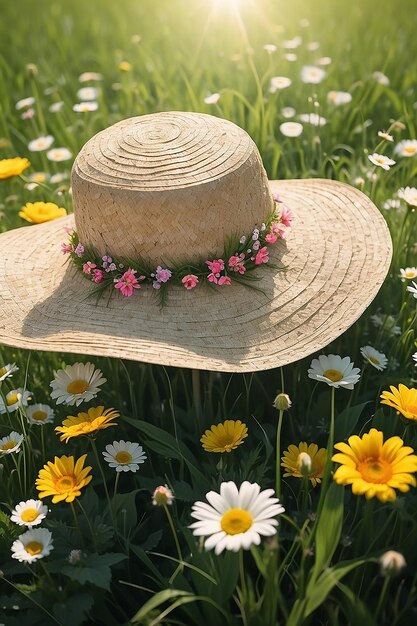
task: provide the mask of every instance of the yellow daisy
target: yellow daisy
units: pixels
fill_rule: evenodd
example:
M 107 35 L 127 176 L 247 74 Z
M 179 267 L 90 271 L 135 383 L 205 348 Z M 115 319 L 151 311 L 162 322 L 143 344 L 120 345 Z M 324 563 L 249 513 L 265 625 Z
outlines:
M 19 213 L 19 216 L 28 222 L 37 224 L 47 222 L 67 215 L 66 209 L 62 207 L 58 207 L 55 203 L 49 202 L 37 202 L 33 203 L 28 203 L 23 207 Z
M 49 461 L 40 471 L 35 483 L 40 498 L 52 496 L 52 503 L 56 504 L 62 501 L 70 503 L 77 497 L 81 495 L 81 489 L 92 481 L 91 466 L 84 467 L 84 463 L 87 456 L 85 453 L 76 462 L 73 456 L 54 457 L 54 462 Z
M 248 430 L 245 424 L 238 420 L 227 420 L 219 425 L 212 425 L 210 429 L 206 430 L 200 441 L 202 444 L 205 451 L 222 453 L 231 451 L 239 446 L 247 436 Z
M 104 406 L 88 408 L 88 412 L 81 412 L 76 416 L 70 416 L 63 421 L 63 425 L 55 429 L 56 433 L 61 433 L 60 440 L 68 443 L 70 438 L 93 433 L 99 430 L 117 425 L 111 421 L 118 418 L 120 414 L 112 408 L 104 410 Z
M 405 418 L 417 422 L 417 388 L 409 388 L 400 383 L 398 389 L 394 386 L 390 386 L 391 392 L 385 391 L 381 394 L 381 404 L 385 404 L 394 408 L 397 412 L 402 414 Z
M 24 170 L 30 166 L 30 163 L 28 159 L 19 157 L 13 157 L 15 158 L 3 159 L 0 160 L 0 179 L 5 179 L 20 175 Z
M 417 472 L 417 456 L 412 448 L 404 445 L 403 440 L 396 435 L 383 442 L 383 432 L 371 428 L 370 433 L 365 433 L 362 438 L 356 435 L 349 437 L 348 444 L 342 442 L 335 445 L 335 448 L 340 451 L 333 456 L 332 460 L 341 464 L 334 474 L 333 478 L 337 484 L 346 485 L 352 484 L 352 494 L 357 495 L 364 495 L 368 499 L 376 497 L 382 502 L 392 501 L 396 499 L 396 489 L 402 492 L 408 492 L 411 486 L 416 486 L 417 482 L 412 473 Z
M 298 446 L 293 444 L 288 447 L 288 450 L 284 451 L 281 465 L 287 471 L 282 476 L 287 477 L 291 476 L 301 478 L 303 477 L 302 467 L 304 467 L 307 475 L 314 488 L 318 482 L 319 484 L 322 478 L 326 461 L 326 448 L 318 448 L 317 444 L 313 443 L 308 445 L 306 442 L 301 442 Z M 310 462 L 307 462 L 309 457 Z

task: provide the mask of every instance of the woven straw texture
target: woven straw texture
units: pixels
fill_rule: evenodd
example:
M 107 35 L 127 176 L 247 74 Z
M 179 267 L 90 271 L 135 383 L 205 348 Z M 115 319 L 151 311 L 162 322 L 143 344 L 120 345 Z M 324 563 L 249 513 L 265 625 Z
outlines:
M 388 271 L 391 255 L 391 240 L 385 221 L 373 203 L 361 192 L 342 183 L 317 179 L 267 182 L 258 151 L 246 133 L 229 122 L 203 115 L 178 113 L 129 119 L 96 136 L 85 145 L 73 168 L 73 191 L 77 226 L 82 241 L 96 245 L 100 251 L 124 256 L 128 250 L 156 260 L 190 257 L 189 248 L 199 255 L 223 250 L 224 235 L 248 234 L 270 209 L 270 192 L 278 192 L 295 216 L 288 240 L 269 248 L 272 266 L 264 265 L 258 271 L 257 290 L 235 284 L 212 289 L 202 285 L 189 292 L 180 286 L 170 286 L 167 306 L 161 310 L 151 288 L 144 288 L 130 298 L 95 299 L 94 286 L 82 277 L 60 252 L 60 243 L 68 238 L 63 228 L 74 225 L 74 215 L 45 224 L 18 229 L 0 235 L 1 256 L 0 261 L 0 342 L 22 348 L 108 356 L 166 365 L 222 371 L 239 372 L 269 369 L 296 361 L 324 347 L 355 322 L 374 298 Z M 206 163 L 199 172 L 180 138 L 194 125 L 189 142 L 198 155 L 205 154 Z M 145 129 L 135 129 L 140 119 L 146 120 Z M 223 158 L 216 158 L 218 145 L 223 146 Z M 151 164 L 150 151 L 155 150 L 155 163 Z M 168 146 L 172 143 L 173 156 L 170 160 Z

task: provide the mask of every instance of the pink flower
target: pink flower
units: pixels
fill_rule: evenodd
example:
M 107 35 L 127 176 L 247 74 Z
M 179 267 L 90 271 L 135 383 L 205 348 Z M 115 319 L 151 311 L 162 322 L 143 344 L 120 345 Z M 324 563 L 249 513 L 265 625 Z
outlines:
M 103 263 L 103 267 L 107 267 L 108 264 L 112 263 L 112 257 L 107 255 L 104 255 L 102 258 Z
M 75 253 L 78 257 L 82 257 L 84 253 L 84 249 L 85 250 L 83 245 L 79 243 L 76 247 L 75 249 Z
M 161 288 L 161 283 L 157 281 L 153 281 L 153 288 L 157 290 Z
M 255 265 L 259 265 L 263 263 L 267 263 L 269 260 L 269 253 L 265 245 L 264 247 L 259 250 L 255 257 Z
M 277 203 L 282 203 L 283 201 L 283 200 L 279 194 L 278 193 L 274 193 L 276 194 L 273 194 L 273 200 Z
M 245 256 L 242 252 L 240 255 L 231 256 L 228 262 L 229 268 L 233 270 L 231 271 L 240 272 L 238 273 L 243 274 L 247 271 L 244 265 L 244 260 Z
M 74 230 L 72 227 L 66 226 L 65 225 L 64 230 L 67 234 L 71 234 L 75 231 Z
M 271 232 L 285 239 L 286 227 L 283 223 L 279 222 L 274 222 L 271 226 Z
M 72 252 L 72 248 L 73 249 L 71 244 L 62 243 L 61 246 L 61 252 L 64 254 L 68 254 Z
M 25 120 L 26 119 L 32 119 L 35 115 L 35 111 L 33 108 L 29 108 L 21 114 L 21 118 Z
M 252 249 L 256 251 L 260 249 L 261 244 L 259 240 L 258 240 L 254 241 L 254 242 L 252 246 Z
M 218 284 L 221 285 L 227 285 L 232 283 L 231 278 L 227 276 L 221 276 L 218 281 Z
M 218 279 L 220 272 L 224 270 L 224 262 L 221 258 L 217 260 L 210 261 L 206 260 L 205 262 L 208 266 L 211 271 L 215 276 L 216 274 Z
M 270 244 L 275 244 L 278 238 L 275 233 L 268 233 L 265 237 L 265 241 Z
M 112 262 L 111 262 L 106 269 L 106 273 L 107 272 L 115 271 L 117 268 L 116 264 Z M 103 266 L 104 268 L 104 263 Z
M 217 277 L 214 273 L 210 273 L 207 277 L 208 281 L 217 284 L 218 282 L 218 277 L 221 275 L 217 274 Z
M 105 274 L 102 270 L 98 269 L 94 269 L 93 271 L 93 275 L 94 275 L 92 280 L 96 283 L 100 283 L 104 280 Z
M 282 224 L 287 227 L 290 227 L 294 218 L 294 216 L 291 210 L 284 206 L 281 207 L 281 212 L 280 216 Z
M 136 271 L 130 268 L 118 279 L 115 279 L 115 288 L 120 290 L 122 294 L 127 297 L 131 297 L 135 289 L 139 289 L 140 285 L 138 284 L 138 280 L 135 275 Z
M 93 269 L 97 267 L 96 264 L 93 263 L 89 261 L 87 263 L 83 264 L 83 272 L 88 275 L 91 275 Z
M 192 274 L 191 274 L 184 276 L 182 279 L 182 283 L 187 290 L 190 290 L 196 287 L 196 286 L 199 281 L 197 276 Z
M 155 274 L 156 281 L 165 283 L 171 278 L 172 274 L 170 270 L 166 268 L 162 268 L 161 266 L 157 266 Z

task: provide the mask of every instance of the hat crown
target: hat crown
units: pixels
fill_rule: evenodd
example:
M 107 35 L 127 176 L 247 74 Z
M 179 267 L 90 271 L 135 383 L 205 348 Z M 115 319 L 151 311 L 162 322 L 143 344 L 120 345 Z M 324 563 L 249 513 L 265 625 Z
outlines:
M 152 263 L 176 263 L 198 257 L 222 254 L 227 237 L 248 235 L 255 226 L 265 220 L 271 209 L 271 196 L 266 175 L 257 147 L 247 133 L 231 122 L 205 114 L 174 112 L 166 112 L 126 119 L 100 132 L 86 143 L 75 160 L 72 175 L 72 186 L 76 227 L 81 242 L 102 254 L 108 254 L 121 259 L 143 258 Z

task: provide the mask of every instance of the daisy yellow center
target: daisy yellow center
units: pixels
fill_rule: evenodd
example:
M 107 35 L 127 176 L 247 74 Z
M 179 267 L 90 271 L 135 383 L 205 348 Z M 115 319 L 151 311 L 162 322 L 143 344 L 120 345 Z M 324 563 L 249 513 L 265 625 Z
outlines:
M 37 519 L 39 515 L 39 511 L 35 508 L 28 508 L 21 513 L 21 517 L 22 521 L 27 522 L 32 522 Z
M 31 556 L 38 555 L 42 552 L 43 548 L 42 544 L 36 541 L 33 541 L 28 543 L 25 547 L 26 552 L 30 554 Z
M 58 492 L 62 493 L 71 490 L 75 485 L 75 481 L 73 476 L 65 475 L 56 480 L 55 486 Z
M 132 456 L 129 452 L 125 451 L 120 451 L 115 455 L 115 459 L 117 463 L 122 464 L 127 464 L 131 462 L 132 460 Z
M 406 272 L 405 275 L 408 278 L 414 278 L 416 274 L 415 273 L 414 271 L 408 271 L 410 272 Z M 2 370 L 0 370 L 0 375 L 2 375 Z
M 333 369 L 329 369 L 323 372 L 323 376 L 327 378 L 333 382 L 337 382 L 343 379 L 343 374 L 338 370 Z
M 384 164 L 385 160 L 385 159 L 381 157 L 377 157 L 379 158 L 376 158 L 377 163 L 382 164 Z
M 6 367 L 2 367 L 1 369 L 0 367 L 0 377 L 6 375 L 8 371 Z
M 375 357 L 368 357 L 371 363 L 373 363 L 375 365 L 379 365 L 380 363 L 380 361 Z
M 70 382 L 67 387 L 67 392 L 71 394 L 82 394 L 88 389 L 89 385 L 87 381 L 79 379 L 80 380 L 75 380 Z
M 373 457 L 369 457 L 358 464 L 358 470 L 361 474 L 363 479 L 367 482 L 382 484 L 388 483 L 392 476 L 392 465 L 383 459 Z
M 37 411 L 35 411 L 32 415 L 32 419 L 36 421 L 43 421 L 47 418 L 47 414 L 45 411 L 39 410 Z
M 243 509 L 233 508 L 227 511 L 222 517 L 220 522 L 222 530 L 229 535 L 233 535 L 243 533 L 250 529 L 253 524 L 253 517 L 249 512 Z
M 413 146 L 409 146 L 404 148 L 404 152 L 408 154 L 414 154 L 416 152 L 417 148 L 417 147 Z
M 0 446 L 0 449 L 5 450 L 3 451 L 9 450 L 13 448 L 17 445 L 17 442 L 13 440 L 11 440 L 5 443 Z
M 12 405 L 19 401 L 19 397 L 17 393 L 12 393 L 14 394 L 9 395 L 6 400 L 7 401 L 7 405 Z

